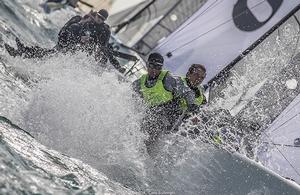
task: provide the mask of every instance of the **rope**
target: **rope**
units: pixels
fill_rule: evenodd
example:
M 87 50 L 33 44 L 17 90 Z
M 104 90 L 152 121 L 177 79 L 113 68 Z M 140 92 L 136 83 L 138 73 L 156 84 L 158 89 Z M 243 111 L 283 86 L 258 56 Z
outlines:
M 276 146 L 289 147 L 296 148 L 300 148 L 300 144 L 299 146 L 297 145 L 283 144 L 272 143 L 266 142 L 262 142 L 265 144 L 271 144 Z

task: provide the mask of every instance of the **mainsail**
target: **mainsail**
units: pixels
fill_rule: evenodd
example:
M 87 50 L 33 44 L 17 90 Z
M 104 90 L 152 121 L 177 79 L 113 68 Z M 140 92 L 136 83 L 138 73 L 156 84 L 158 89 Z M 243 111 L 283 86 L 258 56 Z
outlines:
M 207 79 L 203 82 L 207 82 L 216 76 L 222 70 L 236 58 L 242 54 L 247 48 L 258 40 L 273 27 L 292 12 L 299 4 L 299 0 L 290 1 L 288 0 L 245 0 L 232 1 L 218 0 L 209 0 L 188 20 L 179 28 L 157 46 L 155 50 L 160 52 L 166 56 L 166 68 L 178 75 L 185 75 L 188 68 L 192 63 L 200 63 L 205 65 L 207 69 Z

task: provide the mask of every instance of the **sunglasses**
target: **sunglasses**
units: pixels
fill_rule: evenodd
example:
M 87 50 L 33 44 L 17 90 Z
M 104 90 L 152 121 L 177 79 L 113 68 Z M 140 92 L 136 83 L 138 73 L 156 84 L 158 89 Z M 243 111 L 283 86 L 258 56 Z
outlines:
M 162 68 L 162 64 L 161 63 L 153 62 L 148 62 L 148 67 L 152 69 L 161 70 Z

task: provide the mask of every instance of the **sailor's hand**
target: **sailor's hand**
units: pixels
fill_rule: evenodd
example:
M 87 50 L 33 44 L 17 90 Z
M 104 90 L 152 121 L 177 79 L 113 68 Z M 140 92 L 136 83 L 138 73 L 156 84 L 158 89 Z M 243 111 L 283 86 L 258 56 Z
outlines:
M 25 47 L 23 43 L 18 39 L 20 38 L 16 38 L 15 40 L 16 42 L 19 53 L 23 53 L 25 49 Z
M 122 67 L 118 69 L 119 72 L 123 74 L 124 73 L 126 72 L 126 69 Z
M 20 56 L 24 53 L 25 49 L 25 47 L 23 43 L 21 43 L 21 42 L 18 37 L 17 39 L 16 37 L 15 42 L 16 40 L 17 49 L 16 49 L 9 45 L 5 43 L 4 45 L 9 54 L 14 57 L 19 56 Z
M 197 125 L 201 120 L 197 117 L 195 117 L 191 119 L 193 125 Z
M 12 47 L 9 45 L 5 43 L 4 46 L 7 51 L 9 54 L 9 55 L 14 57 L 18 55 L 18 54 L 17 50 Z

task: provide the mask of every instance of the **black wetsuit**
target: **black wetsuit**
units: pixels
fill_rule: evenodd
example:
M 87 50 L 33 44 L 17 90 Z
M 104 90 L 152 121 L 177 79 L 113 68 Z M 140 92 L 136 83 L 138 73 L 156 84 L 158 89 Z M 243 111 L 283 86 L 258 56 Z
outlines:
M 21 56 L 24 58 L 41 58 L 48 55 L 59 52 L 65 53 L 65 52 L 81 50 L 87 51 L 90 54 L 94 54 L 97 61 L 101 59 L 101 63 L 106 63 L 108 59 L 114 67 L 119 70 L 121 67 L 118 61 L 113 55 L 113 51 L 109 44 L 109 39 L 111 35 L 111 32 L 108 25 L 104 23 L 98 24 L 92 22 L 80 23 L 82 16 L 75 16 L 66 23 L 60 31 L 58 35 L 58 40 L 57 44 L 54 48 L 50 49 L 44 48 L 38 46 L 28 47 L 21 43 L 19 39 L 16 39 L 17 44 L 18 48 L 17 50 L 5 43 L 5 47 L 11 56 Z M 83 45 L 81 42 L 81 36 L 89 36 L 91 39 L 88 44 Z

